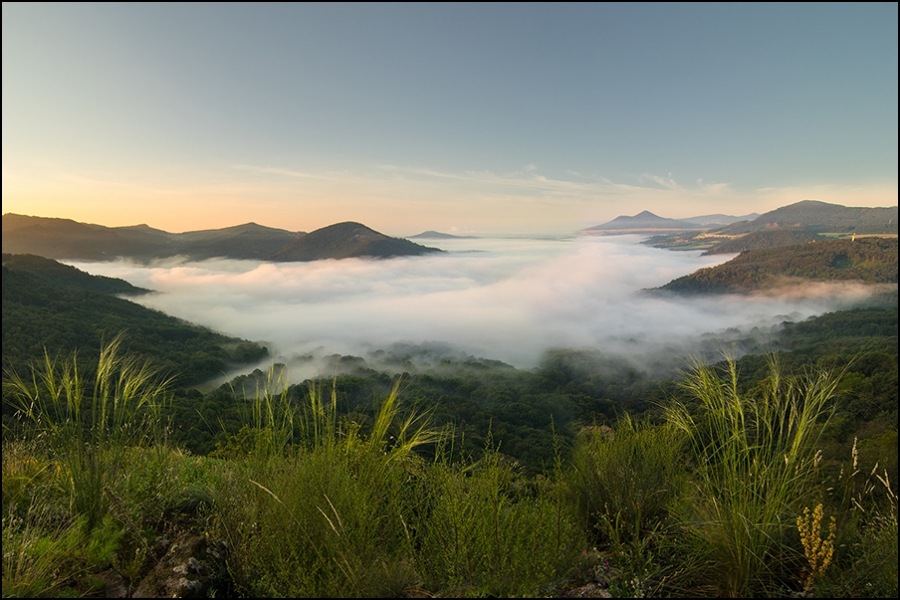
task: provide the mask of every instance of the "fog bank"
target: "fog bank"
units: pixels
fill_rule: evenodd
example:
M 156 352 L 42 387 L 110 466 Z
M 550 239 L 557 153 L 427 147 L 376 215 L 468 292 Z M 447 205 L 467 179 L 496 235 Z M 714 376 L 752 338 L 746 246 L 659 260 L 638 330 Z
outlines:
M 637 236 L 591 237 L 568 239 L 492 239 L 438 240 L 428 242 L 449 252 L 441 255 L 384 260 L 354 259 L 278 264 L 249 261 L 217 260 L 188 263 L 173 261 L 146 266 L 127 263 L 71 263 L 90 273 L 118 277 L 158 292 L 132 299 L 144 305 L 227 334 L 267 343 L 276 360 L 310 366 L 309 357 L 343 354 L 366 356 L 399 343 L 431 348 L 451 348 L 460 353 L 500 360 L 521 368 L 535 367 L 548 348 L 588 348 L 635 357 L 696 352 L 705 333 L 734 338 L 756 328 L 768 330 L 785 320 L 797 320 L 850 305 L 869 293 L 860 286 L 831 287 L 818 285 L 807 294 L 794 289 L 786 296 L 657 297 L 638 293 L 699 269 L 729 260 L 732 255 L 699 256 L 699 252 L 676 252 L 639 245 Z M 311 375 L 308 368 L 291 375 L 293 380 Z

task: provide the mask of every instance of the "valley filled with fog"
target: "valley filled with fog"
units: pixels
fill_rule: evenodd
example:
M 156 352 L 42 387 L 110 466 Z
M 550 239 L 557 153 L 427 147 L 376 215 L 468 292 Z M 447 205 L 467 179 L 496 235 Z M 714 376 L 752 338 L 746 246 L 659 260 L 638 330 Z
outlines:
M 362 356 L 376 369 L 381 358 L 412 355 L 412 364 L 421 368 L 448 358 L 457 360 L 467 355 L 503 361 L 522 369 L 536 366 L 548 348 L 588 348 L 629 357 L 642 367 L 660 361 L 683 364 L 688 356 L 713 343 L 726 349 L 728 341 L 753 337 L 762 342 L 784 320 L 796 321 L 853 304 L 866 293 L 861 287 L 814 289 L 789 297 L 728 295 L 684 298 L 641 293 L 696 270 L 725 262 L 734 255 L 699 256 L 699 252 L 674 252 L 641 245 L 639 236 L 602 236 L 559 239 L 457 239 L 426 242 L 447 252 L 436 255 L 383 260 L 353 259 L 284 263 L 226 260 L 191 262 L 168 261 L 147 266 L 128 262 L 69 262 L 91 274 L 117 277 L 157 292 L 132 299 L 140 304 L 232 336 L 265 342 L 276 361 L 290 365 L 292 381 L 330 373 L 320 358 L 335 354 Z

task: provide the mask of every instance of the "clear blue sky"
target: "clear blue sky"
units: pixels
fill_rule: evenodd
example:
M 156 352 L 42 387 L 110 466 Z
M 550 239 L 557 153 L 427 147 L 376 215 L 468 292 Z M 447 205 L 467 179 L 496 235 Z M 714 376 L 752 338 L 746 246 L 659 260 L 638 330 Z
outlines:
M 466 231 L 566 231 L 647 209 L 669 217 L 762 211 L 807 198 L 864 206 L 898 203 L 898 4 L 634 5 L 46 5 L 3 3 L 3 211 L 65 217 L 111 225 L 146 223 L 173 231 L 230 225 L 249 221 L 305 231 L 341 220 L 358 220 L 396 236 L 431 229 Z

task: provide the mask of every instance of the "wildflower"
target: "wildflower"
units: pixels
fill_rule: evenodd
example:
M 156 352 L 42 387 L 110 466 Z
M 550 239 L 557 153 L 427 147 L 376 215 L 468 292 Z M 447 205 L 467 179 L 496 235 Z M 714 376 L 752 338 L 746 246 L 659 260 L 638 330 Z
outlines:
M 820 502 L 810 514 L 809 508 L 805 507 L 801 516 L 797 518 L 797 526 L 801 541 L 804 548 L 805 554 L 810 566 L 810 571 L 805 583 L 805 590 L 810 589 L 815 578 L 821 575 L 828 567 L 833 557 L 836 522 L 834 516 L 830 518 L 828 538 L 821 538 L 821 522 L 824 516 L 823 506 Z

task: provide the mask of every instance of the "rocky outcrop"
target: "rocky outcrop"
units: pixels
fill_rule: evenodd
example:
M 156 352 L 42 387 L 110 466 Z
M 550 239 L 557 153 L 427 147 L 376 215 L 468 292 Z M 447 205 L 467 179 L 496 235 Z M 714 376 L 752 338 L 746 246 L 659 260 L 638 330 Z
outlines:
M 197 598 L 210 596 L 210 591 L 221 587 L 227 579 L 224 541 L 212 542 L 207 536 L 190 533 L 185 533 L 169 544 L 167 549 L 157 564 L 139 584 L 131 595 L 132 598 L 156 598 L 160 597 L 179 598 Z M 169 542 L 157 540 L 165 545 Z

